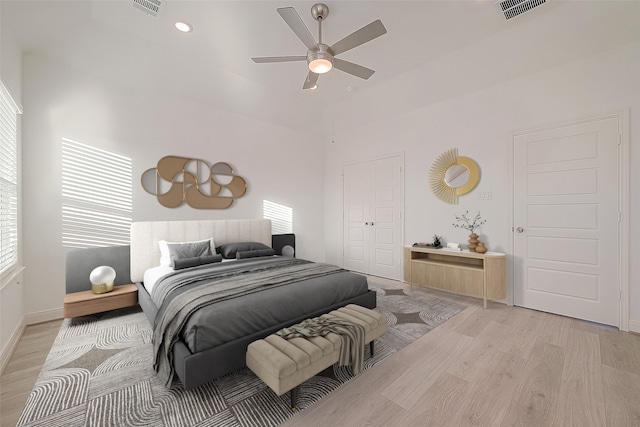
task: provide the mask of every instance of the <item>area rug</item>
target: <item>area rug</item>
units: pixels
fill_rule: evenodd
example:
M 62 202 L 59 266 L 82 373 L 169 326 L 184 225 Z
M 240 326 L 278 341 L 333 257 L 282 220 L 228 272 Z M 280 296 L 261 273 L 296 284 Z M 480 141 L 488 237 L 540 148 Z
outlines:
M 77 426 L 277 426 L 292 416 L 288 393 L 279 397 L 249 370 L 245 368 L 187 392 L 177 380 L 170 389 L 165 388 L 156 377 L 152 367 L 151 327 L 138 306 L 97 315 L 65 319 L 18 422 L 18 426 L 72 427 Z M 463 305 L 436 297 L 423 290 L 415 288 L 411 291 L 377 283 L 374 278 L 369 280 L 371 288 L 377 291 L 377 310 L 386 316 L 389 328 L 387 332 L 375 342 L 375 357 L 364 360 L 366 370 L 415 340 L 465 308 Z M 298 393 L 298 409 L 302 410 L 328 394 L 353 377 L 350 367 L 334 366 L 304 383 Z

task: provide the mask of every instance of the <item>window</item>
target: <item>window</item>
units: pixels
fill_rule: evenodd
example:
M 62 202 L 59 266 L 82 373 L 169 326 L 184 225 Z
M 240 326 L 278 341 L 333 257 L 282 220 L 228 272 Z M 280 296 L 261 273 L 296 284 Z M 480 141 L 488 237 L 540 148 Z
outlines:
M 14 101 L 4 84 L 0 80 L 0 276 L 15 266 L 18 260 L 18 180 L 17 115 L 21 113 L 21 109 Z
M 293 209 L 287 206 L 266 200 L 263 200 L 263 219 L 270 219 L 272 223 L 272 234 L 280 234 L 293 233 Z
M 62 139 L 62 246 L 79 248 L 121 245 L 128 245 L 130 241 L 130 227 L 132 220 L 132 162 L 129 158 L 67 139 Z

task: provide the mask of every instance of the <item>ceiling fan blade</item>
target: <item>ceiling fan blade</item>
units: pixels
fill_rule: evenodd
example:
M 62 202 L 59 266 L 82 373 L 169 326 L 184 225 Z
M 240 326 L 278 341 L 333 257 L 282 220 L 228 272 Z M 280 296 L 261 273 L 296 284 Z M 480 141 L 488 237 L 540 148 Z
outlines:
M 288 25 L 309 50 L 316 49 L 316 42 L 311 33 L 302 20 L 299 15 L 293 7 L 288 7 L 284 8 L 278 8 L 277 11 Z
M 304 56 L 281 56 L 277 57 L 258 57 L 250 58 L 256 63 L 268 63 L 283 62 L 302 61 L 306 61 L 308 57 Z
M 316 85 L 319 75 L 310 71 L 309 72 L 307 76 L 303 85 L 303 89 L 311 89 Z
M 366 80 L 372 76 L 375 72 L 374 70 L 364 67 L 360 65 L 337 58 L 334 58 L 333 63 L 334 67 L 340 70 Z
M 368 42 L 380 36 L 385 35 L 387 30 L 379 19 L 350 34 L 334 44 L 330 48 L 334 55 L 337 55 Z

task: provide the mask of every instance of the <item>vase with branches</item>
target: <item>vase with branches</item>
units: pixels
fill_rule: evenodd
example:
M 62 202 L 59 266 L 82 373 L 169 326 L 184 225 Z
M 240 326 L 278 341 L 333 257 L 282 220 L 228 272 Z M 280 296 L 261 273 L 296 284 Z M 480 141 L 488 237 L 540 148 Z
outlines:
M 462 228 L 467 230 L 471 233 L 474 233 L 475 230 L 487 222 L 481 218 L 480 212 L 477 213 L 472 222 L 468 215 L 468 209 L 465 213 L 460 216 L 455 216 L 457 223 L 451 224 L 456 228 Z
M 468 210 L 460 216 L 455 216 L 457 223 L 451 224 L 456 228 L 460 228 L 468 230 L 471 233 L 469 237 L 469 243 L 468 247 L 471 252 L 475 252 L 477 247 L 479 243 L 478 236 L 475 232 L 476 229 L 485 224 L 486 220 L 482 219 L 479 211 L 473 219 L 474 220 L 469 219 Z M 480 246 L 486 251 L 484 248 L 484 244 Z

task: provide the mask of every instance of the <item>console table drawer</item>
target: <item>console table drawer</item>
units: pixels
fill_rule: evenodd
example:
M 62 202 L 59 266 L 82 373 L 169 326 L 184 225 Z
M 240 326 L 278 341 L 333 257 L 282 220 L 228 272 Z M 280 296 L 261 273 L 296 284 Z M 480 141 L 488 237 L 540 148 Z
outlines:
M 412 282 L 418 284 L 447 291 L 470 296 L 483 298 L 484 273 L 482 269 L 461 267 L 453 265 L 415 261 L 411 265 L 412 270 L 411 275 Z

